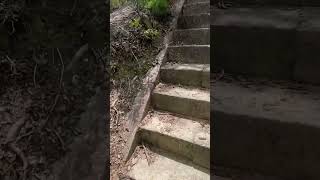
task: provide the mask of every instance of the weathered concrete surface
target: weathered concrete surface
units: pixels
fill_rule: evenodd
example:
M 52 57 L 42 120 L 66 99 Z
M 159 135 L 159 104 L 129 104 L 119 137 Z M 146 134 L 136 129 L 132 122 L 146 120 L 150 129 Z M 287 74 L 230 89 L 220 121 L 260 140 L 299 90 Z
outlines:
M 203 13 L 210 13 L 210 2 L 195 2 L 193 3 L 185 4 L 182 10 L 182 14 L 185 15 L 195 15 Z
M 227 178 L 218 176 L 213 176 L 213 180 L 233 180 L 231 178 Z
M 210 29 L 208 28 L 196 28 L 192 29 L 186 29 L 176 30 L 173 32 L 172 41 L 173 45 L 209 45 L 210 43 Z
M 269 27 L 277 29 L 285 29 L 283 30 L 293 29 L 297 27 L 299 19 L 299 8 L 286 9 L 282 8 L 270 7 L 258 7 L 252 8 L 254 7 L 249 8 L 243 7 L 235 7 L 224 10 L 217 8 L 213 8 L 214 14 L 211 18 L 211 25 L 216 26 L 230 26 L 253 27 L 262 27 L 269 28 Z
M 234 83 L 218 82 L 211 88 L 214 89 L 214 98 L 211 112 L 214 124 L 214 136 L 213 143 L 215 148 L 213 158 L 215 166 L 238 168 L 286 178 L 293 180 L 304 179 L 314 180 L 319 179 L 320 175 L 318 168 L 320 165 L 320 144 L 317 142 L 320 137 L 320 95 L 319 87 L 314 87 L 305 91 L 289 90 L 283 86 L 275 85 L 271 86 L 263 85 L 256 85 L 251 82 Z
M 156 159 L 154 161 L 154 154 L 148 159 L 152 159 L 150 166 L 143 157 L 138 157 L 135 164 L 130 172 L 130 176 L 138 180 L 142 179 L 209 179 L 210 165 L 210 132 L 209 128 L 210 108 L 210 94 L 208 90 L 199 89 L 202 87 L 209 88 L 210 63 L 209 26 L 209 14 L 197 14 L 195 15 L 179 17 L 177 26 L 181 29 L 174 31 L 171 43 L 174 46 L 168 46 L 166 57 L 166 64 L 161 66 L 160 75 L 160 82 L 153 91 L 151 103 L 156 112 L 152 111 L 145 117 L 140 127 L 132 141 L 132 144 L 144 144 L 152 150 L 158 149 L 167 153 L 155 155 Z M 189 14 L 202 10 L 209 10 L 209 7 L 197 7 L 193 5 L 186 6 L 185 12 Z M 188 86 L 181 87 L 181 84 Z
M 200 170 L 194 167 L 186 161 L 182 161 L 162 152 L 163 153 L 158 153 L 152 152 L 155 160 L 149 166 L 146 158 L 142 156 L 138 157 L 137 163 L 133 167 L 129 174 L 133 178 L 139 180 L 210 180 L 210 175 L 206 172 Z
M 244 74 L 256 76 L 265 76 L 278 79 L 292 79 L 295 60 L 295 39 L 296 29 L 298 22 L 298 10 L 287 10 L 264 8 L 232 8 L 225 11 L 215 9 L 215 16 L 212 16 L 211 21 L 211 29 L 212 27 L 214 36 L 213 38 L 214 46 L 213 50 L 214 58 L 213 62 L 215 67 L 225 69 L 226 72 L 240 74 Z
M 170 46 L 168 47 L 167 56 L 167 61 L 174 62 L 186 63 L 205 64 L 210 64 L 210 45 L 184 45 L 180 46 Z
M 294 75 L 294 79 L 305 82 L 320 84 L 320 60 L 319 62 L 320 56 L 319 52 L 320 48 L 320 8 L 303 8 L 303 16 L 304 18 L 301 24 L 297 30 L 297 61 L 295 67 Z
M 160 83 L 155 89 L 152 96 L 152 102 L 153 106 L 157 109 L 171 112 L 197 118 L 208 120 L 210 119 L 210 92 L 207 90 L 202 90 L 194 88 L 187 88 L 171 85 L 162 84 Z
M 219 69 L 222 68 L 230 73 L 269 77 L 275 79 L 286 79 L 318 84 L 320 83 L 319 61 L 320 55 L 318 51 L 320 47 L 320 42 L 316 39 L 320 39 L 320 8 L 305 7 L 297 9 L 269 8 L 233 8 L 223 11 L 218 9 L 214 9 L 216 15 L 211 17 L 212 32 L 215 36 L 211 38 L 215 45 L 213 49 L 214 57 L 214 66 Z
M 215 176 L 214 175 L 213 180 L 285 180 L 277 177 L 267 176 L 266 176 L 258 174 L 252 173 L 250 173 L 246 175 L 242 174 L 239 174 L 231 177 Z
M 209 28 L 210 24 L 210 14 L 208 13 L 204 13 L 202 14 L 192 15 L 188 15 L 180 16 L 178 22 L 178 28 L 181 29 L 198 28 Z
M 231 1 L 227 1 L 235 5 L 246 6 L 250 5 L 263 6 L 293 6 L 291 7 L 301 6 L 303 0 L 229 0 Z M 311 0 L 304 0 L 307 1 L 313 1 Z M 216 1 L 218 0 L 215 0 Z
M 287 7 L 292 7 L 311 6 L 318 7 L 320 6 L 320 2 L 316 0 L 231 0 L 227 1 L 230 2 L 235 5 L 246 6 L 250 5 L 261 6 L 270 6 Z M 217 2 L 217 0 L 211 0 L 211 2 Z
M 129 113 L 127 119 L 128 117 L 128 124 L 131 136 L 130 136 L 124 149 L 123 150 L 124 156 L 124 160 L 127 161 L 130 157 L 132 153 L 139 141 L 139 135 L 135 133 L 137 133 L 138 125 L 144 117 L 149 107 L 150 103 L 151 95 L 152 91 L 156 84 L 159 79 L 159 74 L 160 68 L 162 64 L 166 59 L 167 48 L 169 43 L 170 38 L 173 34 L 169 33 L 164 37 L 164 44 L 165 48 L 158 54 L 156 58 L 158 63 L 156 66 L 149 70 L 143 82 L 145 88 L 140 92 L 138 94 L 135 99 L 134 104 L 135 104 L 132 109 Z M 178 0 L 174 6 L 172 14 L 174 17 L 170 25 L 170 29 L 175 29 L 177 25 L 178 19 L 185 0 Z M 114 18 L 114 22 L 115 21 L 119 20 Z
M 183 157 L 184 159 L 188 159 L 192 163 L 208 169 L 210 168 L 210 124 L 202 125 L 200 120 L 194 120 L 176 116 L 165 113 L 155 112 L 149 115 L 151 115 L 150 119 L 145 119 L 146 124 L 141 127 L 140 137 L 142 141 L 152 145 L 152 146 Z
M 161 67 L 160 78 L 162 82 L 174 84 L 179 84 L 189 86 L 200 87 L 209 88 L 210 86 L 210 64 L 182 64 L 168 63 Z
M 210 2 L 210 0 L 185 0 L 185 4 L 188 4 L 198 2 L 198 3 L 205 2 Z

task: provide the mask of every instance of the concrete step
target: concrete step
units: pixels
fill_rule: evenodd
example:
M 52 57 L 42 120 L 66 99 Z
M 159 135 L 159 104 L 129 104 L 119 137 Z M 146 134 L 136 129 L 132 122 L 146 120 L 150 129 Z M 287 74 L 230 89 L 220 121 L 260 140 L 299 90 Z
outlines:
M 213 39 L 215 46 L 213 49 L 214 58 L 213 65 L 218 68 L 223 68 L 226 72 L 238 74 L 244 74 L 256 76 L 264 76 L 273 78 L 286 79 L 292 78 L 292 74 L 295 61 L 295 52 L 293 51 L 295 42 L 296 29 L 298 21 L 298 10 L 286 10 L 262 8 L 231 8 L 224 11 L 215 8 L 215 16 L 212 17 L 211 24 L 214 36 Z
M 304 179 L 315 180 L 320 178 L 320 173 L 317 167 L 320 167 L 320 146 L 319 142 L 320 134 L 320 87 L 295 84 L 281 84 L 261 82 L 257 81 L 232 81 L 228 82 L 224 81 L 217 82 L 210 87 L 214 90 L 211 113 L 213 119 L 214 137 L 213 142 L 214 146 L 214 165 L 224 167 L 239 168 L 274 176 L 282 177 L 285 179 Z
M 210 45 L 177 45 L 175 46 L 169 46 L 167 52 L 167 61 L 172 62 L 186 63 L 193 64 L 191 63 L 198 64 L 210 64 Z
M 128 174 L 132 179 L 139 180 L 210 180 L 210 175 L 208 171 L 194 166 L 186 161 L 181 161 L 174 156 L 168 154 L 168 153 L 157 150 L 148 151 L 152 160 L 152 163 L 148 164 L 148 161 L 144 153 L 144 152 L 139 153 L 134 159 L 134 165 L 130 169 Z M 139 151 L 144 151 L 142 149 Z
M 195 3 L 191 3 L 185 4 L 182 10 L 182 14 L 185 15 L 195 15 L 203 13 L 210 13 L 210 2 L 193 2 Z
M 147 143 L 150 147 L 154 147 L 169 152 L 189 161 L 196 165 L 200 166 L 207 169 L 210 169 L 210 125 L 205 122 L 204 120 L 189 119 L 172 115 L 168 113 L 157 112 L 153 112 L 148 114 L 148 116 L 143 120 L 144 125 L 140 128 L 139 136 L 142 142 Z
M 185 4 L 199 3 L 205 2 L 210 3 L 210 0 L 185 0 Z
M 179 17 L 178 22 L 178 29 L 182 29 L 199 28 L 209 28 L 210 26 L 210 13 L 202 13 L 204 14 L 190 15 L 183 15 Z
M 215 46 L 213 52 L 215 60 L 213 62 L 215 67 L 222 68 L 231 73 L 244 74 L 256 76 L 263 76 L 278 79 L 283 79 L 296 80 L 313 83 L 320 83 L 320 62 L 315 59 L 320 59 L 320 54 L 317 52 L 320 47 L 320 42 L 315 39 L 320 39 L 320 8 L 287 9 L 267 8 L 232 8 L 225 10 L 215 9 L 215 16 L 212 16 L 211 22 L 214 36 L 213 39 Z
M 284 179 L 277 177 L 264 176 L 264 175 L 255 174 L 251 172 L 252 173 L 246 174 L 248 175 L 243 175 L 243 174 L 230 177 L 217 176 L 213 176 L 213 180 L 284 180 Z
M 320 61 L 316 59 L 320 59 L 320 55 L 319 51 L 320 47 L 320 8 L 312 8 L 304 7 L 302 11 L 303 20 L 301 24 L 297 29 L 297 37 L 296 44 L 297 44 L 295 48 L 296 50 L 294 54 L 296 57 L 296 62 L 293 75 L 294 79 L 299 81 L 317 84 L 320 84 Z
M 160 83 L 156 87 L 153 93 L 152 98 L 152 103 L 154 108 L 160 110 L 166 111 L 179 114 L 184 115 L 191 117 L 203 119 L 208 120 L 210 119 L 210 91 L 189 87 L 182 87 Z
M 165 83 L 176 84 L 180 84 L 186 86 L 190 86 L 208 88 L 210 87 L 210 64 L 184 64 L 168 63 L 161 67 L 160 75 L 161 81 Z
M 302 6 L 316 7 L 320 6 L 320 2 L 316 0 L 229 0 L 225 2 L 228 2 L 234 5 L 242 5 L 249 6 L 247 5 L 260 6 L 270 6 L 287 7 L 304 7 Z M 219 1 L 217 0 L 211 0 L 212 4 L 216 3 Z
M 172 43 L 175 45 L 209 45 L 210 43 L 210 29 L 208 28 L 196 28 L 194 29 L 189 29 L 175 30 L 173 33 L 172 39 Z

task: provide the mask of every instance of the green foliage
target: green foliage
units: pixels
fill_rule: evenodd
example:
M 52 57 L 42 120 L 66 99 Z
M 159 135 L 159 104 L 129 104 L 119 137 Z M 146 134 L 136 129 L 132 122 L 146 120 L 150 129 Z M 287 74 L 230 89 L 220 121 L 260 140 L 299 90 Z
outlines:
M 155 29 L 148 29 L 144 31 L 144 36 L 148 38 L 149 39 L 153 40 L 159 37 L 160 35 L 159 31 Z
M 127 0 L 110 0 L 111 2 L 110 6 L 111 10 L 116 9 L 120 7 L 126 3 L 127 3 Z
M 130 27 L 139 29 L 140 28 L 142 27 L 141 20 L 140 18 L 136 18 L 132 20 L 131 19 L 130 26 Z
M 157 16 L 162 16 L 167 15 L 168 11 L 168 4 L 167 0 L 149 0 L 148 5 L 147 3 L 147 7 L 151 12 L 151 13 Z
M 150 10 L 151 13 L 156 16 L 164 16 L 168 14 L 168 9 L 169 5 L 168 4 L 168 0 L 138 0 L 138 6 L 142 7 L 146 9 Z

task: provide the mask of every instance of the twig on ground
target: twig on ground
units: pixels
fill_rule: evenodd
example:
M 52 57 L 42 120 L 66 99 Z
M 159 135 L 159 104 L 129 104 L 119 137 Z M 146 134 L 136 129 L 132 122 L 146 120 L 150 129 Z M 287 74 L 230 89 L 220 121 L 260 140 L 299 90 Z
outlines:
M 56 48 L 59 55 L 60 60 L 62 67 L 60 76 L 60 80 L 59 83 L 60 81 L 59 88 L 59 93 L 61 90 L 62 84 L 64 72 L 64 67 L 65 69 L 64 64 L 61 53 L 60 52 L 59 48 Z
M 35 89 L 37 87 L 36 78 L 37 64 L 38 66 L 37 62 L 34 67 L 33 80 L 34 85 Z
M 15 142 L 17 142 L 21 140 L 21 139 L 33 134 L 35 132 L 31 131 L 29 132 L 24 134 L 18 137 Z
M 111 108 L 115 107 L 115 105 L 119 99 L 119 95 L 117 95 L 117 96 L 113 102 L 112 101 Z
M 148 165 L 150 166 L 150 159 L 148 153 L 148 151 L 144 144 L 142 144 L 146 157 Z
M 12 72 L 13 70 L 13 74 L 17 74 L 16 70 L 16 66 L 13 60 L 8 56 L 6 56 L 6 58 L 10 63 L 10 67 Z
M 65 151 L 65 144 L 63 140 L 56 130 L 53 130 L 54 133 L 57 137 L 62 147 L 63 151 Z
M 134 57 L 139 67 L 140 70 L 141 66 L 138 59 L 132 50 L 133 49 L 130 49 L 132 54 Z
M 222 71 L 217 78 L 216 78 L 211 82 L 214 83 L 215 83 L 223 77 L 224 77 L 224 70 L 222 70 Z
M 12 31 L 10 32 L 10 36 L 11 35 L 15 33 L 14 21 L 12 19 L 11 21 Z
M 47 123 L 50 117 L 50 116 L 55 108 L 56 105 L 59 99 L 60 95 L 60 93 L 58 92 L 55 98 L 55 100 L 52 106 L 51 107 L 51 108 L 46 118 L 43 123 L 39 128 L 40 131 L 43 127 L 45 127 L 45 126 Z
M 54 65 L 55 63 L 55 59 L 54 52 L 54 48 L 52 48 L 52 59 Z
M 73 16 L 73 13 L 76 7 L 77 3 L 78 0 L 74 0 L 73 6 L 70 12 L 70 16 Z
M 50 117 L 50 116 L 55 108 L 60 96 L 62 87 L 62 84 L 64 72 L 64 64 L 59 48 L 56 48 L 57 51 L 59 55 L 60 59 L 60 60 L 62 67 L 59 80 L 59 89 L 57 94 L 56 95 L 53 105 L 52 105 L 48 114 L 42 125 L 39 128 L 40 131 L 47 123 Z

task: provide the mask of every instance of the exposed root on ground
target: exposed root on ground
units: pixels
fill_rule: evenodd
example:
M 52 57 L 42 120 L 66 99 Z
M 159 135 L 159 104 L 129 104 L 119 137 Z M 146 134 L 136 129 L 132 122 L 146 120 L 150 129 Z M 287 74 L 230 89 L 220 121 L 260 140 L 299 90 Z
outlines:
M 10 149 L 11 150 L 17 154 L 23 163 L 23 180 L 27 179 L 26 178 L 27 171 L 28 165 L 29 164 L 27 159 L 23 152 L 22 151 L 18 146 L 17 148 L 16 142 L 15 144 L 18 135 L 20 131 L 20 130 L 24 124 L 27 117 L 21 117 L 17 122 L 12 125 L 7 134 L 6 141 L 6 143 Z

